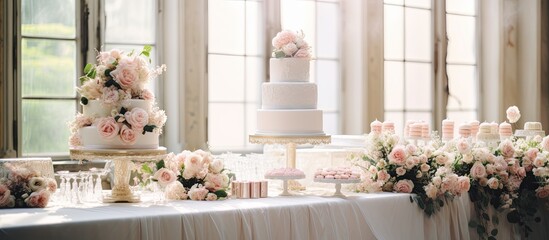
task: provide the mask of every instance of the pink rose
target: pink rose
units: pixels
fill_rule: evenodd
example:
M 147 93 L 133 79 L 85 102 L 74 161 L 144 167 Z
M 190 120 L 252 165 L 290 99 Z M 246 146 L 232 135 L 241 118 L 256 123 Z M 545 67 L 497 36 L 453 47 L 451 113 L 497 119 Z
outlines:
M 544 149 L 542 150 L 549 151 L 549 136 L 546 136 L 546 138 L 545 136 L 541 142 L 541 147 Z
M 471 150 L 471 146 L 467 140 L 466 138 L 460 138 L 457 143 L 457 146 L 456 146 L 458 150 L 461 154 L 465 154 L 469 152 Z
M 205 187 L 199 184 L 196 184 L 192 186 L 188 193 L 190 199 L 193 200 L 204 200 L 209 192 Z
M 80 136 L 76 133 L 72 134 L 71 134 L 69 138 L 69 146 L 81 146 L 82 144 Z
M 390 176 L 387 172 L 386 170 L 382 170 L 377 173 L 377 180 L 384 181 L 384 182 L 389 180 Z
M 522 182 L 522 178 L 520 178 L 516 176 L 511 176 L 508 180 L 506 185 L 508 190 L 512 192 L 518 190 Z
M 57 188 L 57 183 L 55 179 L 47 178 L 46 179 L 46 188 L 49 192 L 53 194 L 54 193 L 56 192 Z
M 107 117 L 105 118 L 101 118 L 98 123 L 97 126 L 98 133 L 104 138 L 107 139 L 112 139 L 117 136 L 120 130 L 120 128 L 118 124 L 113 117 Z
M 46 207 L 49 201 L 50 196 L 50 192 L 46 190 L 41 190 L 37 192 L 32 192 L 29 197 L 25 199 L 25 203 L 26 203 L 28 207 L 35 207 L 42 208 Z
M 517 176 L 518 176 L 522 178 L 524 178 L 526 175 L 526 171 L 525 167 L 519 167 L 517 170 L 517 174 L 516 172 Z
M 533 165 L 538 168 L 541 167 L 543 167 L 545 164 L 545 160 L 542 156 L 538 156 L 533 162 Z
M 165 195 L 166 199 L 171 200 L 184 200 L 188 198 L 187 193 L 184 187 L 181 182 L 177 181 L 173 181 L 166 186 L 165 191 Z
M 212 173 L 217 174 L 221 172 L 223 170 L 224 166 L 223 162 L 219 159 L 212 160 L 214 161 L 210 163 L 209 168 Z
M 172 171 L 166 168 L 161 168 L 154 174 L 154 178 L 159 181 L 157 182 L 162 186 L 166 186 L 171 183 L 175 181 L 176 181 L 176 174 Z
M 420 170 L 423 172 L 427 172 L 430 168 L 430 166 L 428 164 L 424 163 L 420 166 Z
M 185 159 L 184 165 L 186 170 L 189 169 L 195 170 L 197 172 L 201 170 L 203 166 L 202 160 L 203 162 L 203 158 L 201 155 L 194 153 L 190 153 Z
M 540 151 L 536 148 L 530 148 L 530 149 L 526 151 L 525 155 L 531 160 L 534 160 L 537 156 L 539 152 Z
M 447 164 L 449 159 L 445 154 L 441 154 L 435 157 L 435 162 L 440 165 L 446 165 L 446 162 Z
M 410 155 L 414 155 L 417 151 L 417 146 L 416 146 L 413 144 L 409 144 L 407 145 L 406 146 L 406 152 Z
M 401 176 L 405 174 L 406 172 L 406 170 L 402 167 L 398 167 L 396 170 L 396 172 L 397 176 Z
M 148 89 L 144 89 L 141 93 L 141 98 L 145 100 L 154 100 L 155 98 L 154 94 L 150 91 Z
M 536 196 L 541 199 L 548 198 L 549 196 L 549 185 L 545 185 L 547 186 L 537 188 L 536 191 Z
M 286 56 L 291 57 L 296 53 L 298 49 L 296 45 L 293 43 L 288 43 L 282 47 L 282 50 Z
M 430 184 L 424 187 L 427 196 L 432 199 L 436 199 L 438 193 L 438 189 L 434 185 Z
M 299 58 L 310 58 L 310 51 L 308 49 L 304 48 L 301 48 L 295 53 L 294 57 Z
M 488 178 L 487 184 L 489 188 L 494 189 L 498 189 L 499 187 L 499 180 L 497 178 L 493 177 L 489 179 Z
M 507 118 L 508 119 L 510 123 L 514 123 L 518 121 L 520 119 L 521 115 L 519 110 L 517 106 L 511 106 L 506 110 Z
M 389 160 L 389 163 L 395 164 L 401 166 L 405 164 L 406 156 L 405 150 L 403 146 L 401 145 L 399 145 L 394 147 L 388 156 Z
M 217 200 L 217 195 L 213 193 L 208 193 L 206 197 L 206 200 L 209 201 L 213 201 Z
M 133 129 L 137 129 L 139 130 L 143 129 L 143 127 L 147 125 L 149 120 L 149 116 L 147 112 L 144 109 L 135 107 L 131 111 L 127 111 L 124 115 L 125 118 L 127 122 L 131 125 Z
M 407 179 L 403 180 L 401 180 L 397 182 L 394 186 L 394 190 L 397 192 L 402 193 L 411 193 L 413 189 L 414 185 L 412 181 Z
M 0 207 L 6 207 L 10 204 L 11 196 L 11 192 L 7 187 L 6 185 L 2 184 L 0 184 Z
M 136 143 L 137 139 L 137 134 L 134 130 L 125 125 L 126 124 L 122 125 L 122 129 L 120 131 L 120 139 L 124 144 L 128 145 L 132 145 Z
M 212 191 L 216 191 L 225 188 L 223 178 L 223 176 L 219 174 L 207 174 L 205 178 L 205 187 L 208 189 Z
M 486 173 L 489 175 L 494 174 L 496 172 L 496 168 L 495 165 L 492 164 L 488 164 L 484 167 L 486 167 Z
M 116 58 L 110 53 L 112 52 L 105 51 L 104 52 L 100 52 L 97 57 L 98 62 L 102 65 L 104 65 L 108 67 L 111 67 L 116 60 Z
M 113 78 L 122 88 L 127 89 L 132 88 L 136 83 L 139 80 L 138 63 L 133 57 L 127 57 L 121 59 L 115 69 L 110 74 Z
M 272 39 L 272 44 L 276 49 L 280 49 L 283 46 L 289 43 L 295 42 L 297 37 L 296 33 L 292 31 L 286 30 L 284 30 L 280 32 Z
M 107 87 L 103 88 L 103 92 L 101 98 L 104 102 L 106 104 L 114 104 L 119 101 L 119 93 L 117 89 L 113 88 L 105 88 Z
M 460 193 L 464 193 L 469 191 L 470 187 L 470 180 L 468 177 L 464 176 L 459 176 L 457 181 L 457 185 L 456 190 Z
M 487 176 L 486 169 L 482 163 L 478 162 L 477 162 L 471 167 L 470 172 L 471 176 L 474 178 L 479 179 L 484 178 Z

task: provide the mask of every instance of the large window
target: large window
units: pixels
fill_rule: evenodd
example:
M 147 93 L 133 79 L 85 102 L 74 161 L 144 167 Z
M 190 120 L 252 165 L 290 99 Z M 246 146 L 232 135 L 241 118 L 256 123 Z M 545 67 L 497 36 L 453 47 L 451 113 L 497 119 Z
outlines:
M 468 122 L 477 118 L 477 104 L 478 88 L 477 67 L 476 0 L 461 1 L 455 0 L 439 1 L 421 0 L 384 0 L 384 98 L 385 120 L 395 121 L 397 132 L 401 132 L 406 120 L 426 121 L 434 130 L 441 124 L 433 122 L 436 115 L 442 116 L 454 120 L 458 125 L 464 122 Z M 447 58 L 438 60 L 445 62 L 446 72 L 448 83 L 446 88 L 445 77 L 435 78 L 435 67 L 438 63 L 434 61 L 435 51 L 435 36 L 447 36 L 448 45 L 441 44 L 437 50 L 447 52 Z M 448 104 L 438 113 L 435 107 L 435 102 L 445 100 L 440 97 L 448 98 Z M 434 16 L 441 14 L 446 23 L 444 27 L 436 29 L 434 27 L 440 19 Z M 435 88 L 436 83 L 445 87 Z M 441 94 L 436 93 L 443 90 Z
M 275 29 L 303 30 L 307 42 L 312 46 L 313 56 L 311 67 L 310 81 L 318 83 L 318 108 L 324 110 L 324 131 L 329 134 L 337 134 L 341 133 L 340 114 L 341 71 L 340 60 L 340 1 L 281 0 L 267 2 L 259 0 L 209 0 L 208 6 L 208 143 L 212 150 L 221 150 L 243 151 L 258 146 L 248 143 L 248 136 L 256 131 L 256 111 L 261 105 L 261 83 L 267 81 L 265 72 L 269 70 L 267 64 L 272 49 L 271 40 L 274 36 L 267 36 L 266 31 Z M 273 16 L 274 21 L 265 21 L 266 15 Z

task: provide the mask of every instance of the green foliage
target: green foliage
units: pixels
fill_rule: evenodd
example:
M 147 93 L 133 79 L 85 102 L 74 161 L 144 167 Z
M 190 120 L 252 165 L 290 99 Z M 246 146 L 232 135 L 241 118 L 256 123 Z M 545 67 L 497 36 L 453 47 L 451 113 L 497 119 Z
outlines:
M 82 105 L 87 105 L 88 103 L 88 99 L 85 97 L 81 97 L 80 102 L 81 100 Z
M 161 160 L 157 162 L 156 165 L 157 169 L 160 169 L 165 167 L 165 163 L 164 160 Z
M 226 191 L 224 190 L 218 190 L 213 193 L 219 198 L 226 198 L 228 195 Z
M 145 134 L 147 132 L 153 132 L 156 127 L 155 125 L 148 125 L 144 126 L 142 134 Z
M 142 171 L 144 173 L 152 174 L 153 172 L 153 170 L 146 164 L 142 164 L 141 172 Z

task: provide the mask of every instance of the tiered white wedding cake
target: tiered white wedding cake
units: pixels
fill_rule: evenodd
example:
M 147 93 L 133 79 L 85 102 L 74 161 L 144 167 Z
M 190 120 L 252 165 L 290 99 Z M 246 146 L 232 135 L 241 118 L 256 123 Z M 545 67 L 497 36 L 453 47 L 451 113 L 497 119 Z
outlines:
M 97 65 L 88 64 L 84 70 L 85 76 L 81 77 L 82 85 L 78 90 L 82 97 L 83 113 L 79 113 L 71 125 L 71 136 L 69 141 L 70 147 L 83 147 L 89 149 L 153 149 L 159 147 L 159 136 L 167 118 L 164 111 L 155 106 L 154 94 L 144 87 L 149 81 L 165 71 L 165 66 L 150 69 L 146 60 L 143 56 L 149 56 L 150 47 L 145 47 L 140 54 L 134 53 L 125 54 L 118 50 L 113 50 L 99 53 Z
M 273 56 L 270 60 L 270 82 L 263 83 L 262 88 L 262 108 L 257 110 L 257 135 L 301 135 L 305 136 L 310 135 L 324 135 L 323 128 L 323 117 L 322 110 L 317 109 L 317 105 L 318 91 L 316 83 L 309 82 L 310 56 L 310 49 L 308 45 L 303 39 L 303 34 L 286 30 L 279 33 L 272 41 L 274 47 Z

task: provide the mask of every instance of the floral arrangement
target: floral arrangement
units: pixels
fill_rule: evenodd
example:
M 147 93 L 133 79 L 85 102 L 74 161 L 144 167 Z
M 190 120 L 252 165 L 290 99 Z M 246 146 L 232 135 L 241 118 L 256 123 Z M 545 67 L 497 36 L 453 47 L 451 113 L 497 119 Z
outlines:
M 90 100 L 100 100 L 102 106 L 111 110 L 111 116 L 104 117 L 86 116 L 79 113 L 70 124 L 71 134 L 69 140 L 69 146 L 78 146 L 82 145 L 78 130 L 86 126 L 97 126 L 98 132 L 104 139 L 108 140 L 118 137 L 123 144 L 132 145 L 137 141 L 138 134 L 143 134 L 147 132 L 162 133 L 162 128 L 167 118 L 164 111 L 155 106 L 150 113 L 141 108 L 135 107 L 130 110 L 127 103 L 121 100 L 135 99 L 154 100 L 154 94 L 144 87 L 149 81 L 162 73 L 166 69 L 165 65 L 153 69 L 149 68 L 146 58 L 150 56 L 151 46 L 145 46 L 140 54 L 130 53 L 126 54 L 119 50 L 115 49 L 98 53 L 96 65 L 87 64 L 84 69 L 85 76 L 79 77 L 83 85 L 77 89 L 81 96 L 81 103 L 86 106 Z
M 272 40 L 273 50 L 273 57 L 278 58 L 288 58 L 292 57 L 299 58 L 310 58 L 311 56 L 310 48 L 308 44 L 304 39 L 304 34 L 302 31 L 298 32 L 287 30 L 283 30 L 276 35 Z
M 57 184 L 54 179 L 41 177 L 37 172 L 24 168 L 17 167 L 10 164 L 5 164 L 3 167 L 3 175 L 7 177 L 0 178 L 0 208 L 24 208 L 28 207 L 35 208 L 43 208 L 47 206 L 51 195 L 57 190 Z
M 162 160 L 156 164 L 157 171 L 153 173 L 152 169 L 145 169 L 141 171 L 153 175 L 153 181 L 157 181 L 160 186 L 164 189 L 165 197 L 170 200 L 184 200 L 188 199 L 195 200 L 206 200 L 210 201 L 227 198 L 231 172 L 225 169 L 222 161 L 213 157 L 211 153 L 201 150 L 197 150 L 193 152 L 186 150 L 176 155 L 172 153 L 168 154 L 165 160 Z
M 498 234 L 497 226 L 500 220 L 496 214 L 491 214 L 490 207 L 499 212 L 504 212 L 507 221 L 518 226 L 523 236 L 528 237 L 532 229 L 529 224 L 542 221 L 537 211 L 540 201 L 549 204 L 549 136 L 545 137 L 511 138 L 502 140 L 497 146 L 488 145 L 482 141 L 475 141 L 471 138 L 459 138 L 443 142 L 435 136 L 429 141 L 422 141 L 419 146 L 401 139 L 392 132 L 372 132 L 367 137 L 364 155 L 360 159 L 355 159 L 355 163 L 364 168 L 363 181 L 356 190 L 368 192 L 383 191 L 410 193 L 416 194 L 412 198 L 427 215 L 433 214 L 447 201 L 467 192 L 476 210 L 474 219 L 470 221 L 469 226 L 475 229 L 481 239 L 495 239 Z M 520 111 L 514 106 L 507 110 L 508 121 L 514 123 L 520 119 Z

